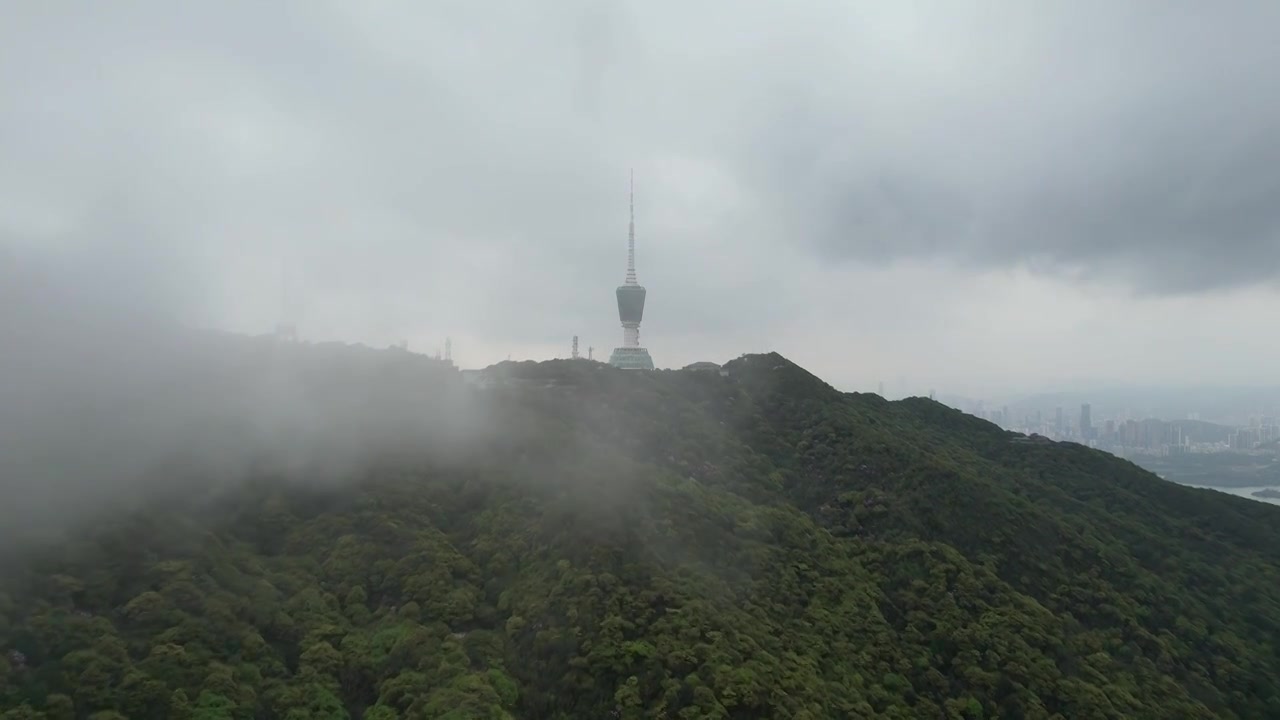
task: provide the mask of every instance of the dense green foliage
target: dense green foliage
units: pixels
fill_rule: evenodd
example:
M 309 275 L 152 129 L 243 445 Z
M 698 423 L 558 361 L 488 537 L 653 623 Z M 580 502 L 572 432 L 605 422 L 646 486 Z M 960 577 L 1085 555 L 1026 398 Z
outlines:
M 1280 716 L 1280 530 L 1275 506 L 1169 484 L 1122 460 L 1075 445 L 1034 442 L 921 398 L 891 403 L 875 396 L 842 394 L 776 355 L 742 357 L 717 372 L 622 373 L 587 361 L 503 365 L 497 386 L 475 394 L 495 418 L 487 439 L 444 463 L 431 452 L 364 468 L 344 483 L 316 485 L 295 477 L 257 477 L 212 502 L 151 508 L 96 526 L 73 544 L 25 552 L 5 573 L 0 617 L 0 718 L 20 718 L 628 718 L 1252 718 Z

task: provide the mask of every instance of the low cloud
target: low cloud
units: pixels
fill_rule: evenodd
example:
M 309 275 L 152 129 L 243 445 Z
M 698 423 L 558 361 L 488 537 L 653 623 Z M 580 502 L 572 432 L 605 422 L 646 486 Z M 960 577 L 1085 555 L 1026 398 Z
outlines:
M 375 462 L 406 458 L 442 463 L 465 457 L 489 429 L 481 406 L 443 364 L 407 353 L 336 344 L 303 345 L 187 328 L 156 310 L 158 293 L 144 291 L 150 275 L 142 270 L 107 272 L 100 266 L 90 271 L 61 259 L 12 254 L 1 274 L 0 333 L 8 340 L 0 369 L 0 532 L 6 540 L 18 535 L 53 535 L 102 510 L 116 510 L 161 497 L 202 498 L 249 478 L 267 476 L 320 484 L 351 481 Z

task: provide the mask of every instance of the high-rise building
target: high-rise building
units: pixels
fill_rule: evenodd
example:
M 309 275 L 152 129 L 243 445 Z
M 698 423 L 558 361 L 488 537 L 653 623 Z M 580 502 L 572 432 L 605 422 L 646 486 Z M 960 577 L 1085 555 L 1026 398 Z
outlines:
M 619 315 L 623 330 L 623 339 L 622 346 L 614 349 L 610 358 L 610 364 L 621 369 L 631 369 L 652 370 L 654 365 L 648 350 L 639 345 L 639 329 L 642 319 L 646 295 L 646 289 L 638 283 L 636 278 L 635 259 L 634 185 L 633 175 L 631 182 L 627 270 L 624 283 L 616 289 L 616 296 Z
M 1092 438 L 1091 411 L 1091 405 L 1087 403 L 1081 405 L 1080 423 L 1079 426 L 1081 439 L 1087 440 Z

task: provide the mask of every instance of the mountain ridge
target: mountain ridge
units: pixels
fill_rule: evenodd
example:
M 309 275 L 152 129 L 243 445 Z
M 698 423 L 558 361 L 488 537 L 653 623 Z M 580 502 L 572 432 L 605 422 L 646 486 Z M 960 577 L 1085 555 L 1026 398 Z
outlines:
M 1068 443 L 1037 443 L 921 397 L 898 401 L 840 391 L 776 353 L 731 359 L 720 373 L 675 370 L 635 373 L 569 360 L 502 365 L 509 382 L 468 392 L 485 429 L 461 449 L 403 445 L 343 471 L 341 482 L 307 483 L 305 466 L 249 477 L 206 500 L 175 499 L 82 531 L 76 542 L 16 559 L 0 584 L 0 698 L 10 717 L 285 717 L 808 718 L 839 717 L 1260 717 L 1280 711 L 1276 648 L 1280 638 L 1279 516 L 1269 505 L 1169 484 L 1123 460 Z M 393 390 L 426 383 L 424 398 L 453 398 L 464 383 L 455 373 L 408 374 L 388 356 L 391 366 L 353 378 L 339 370 L 316 371 L 307 392 L 336 383 L 354 398 L 370 382 L 393 419 L 418 407 Z

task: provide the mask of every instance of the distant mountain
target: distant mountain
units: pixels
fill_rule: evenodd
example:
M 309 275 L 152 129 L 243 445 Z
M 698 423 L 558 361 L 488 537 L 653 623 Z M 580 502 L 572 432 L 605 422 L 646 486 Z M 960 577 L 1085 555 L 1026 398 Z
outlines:
M 1183 436 L 1198 442 L 1226 442 L 1233 431 L 1232 427 L 1216 423 L 1198 420 L 1180 419 L 1165 422 L 1168 425 L 1180 429 Z
M 278 414 L 277 437 L 306 438 L 311 420 L 323 429 L 315 462 L 253 466 L 212 493 L 168 493 L 121 511 L 105 509 L 62 542 L 11 544 L 0 577 L 0 705 L 6 718 L 873 718 L 1259 718 L 1280 716 L 1280 508 L 1172 484 L 1104 452 L 1013 434 L 924 398 L 889 403 L 876 395 L 842 393 L 777 354 L 743 356 L 714 371 L 629 372 L 583 362 L 503 363 L 472 377 L 392 352 L 312 361 L 305 347 L 242 353 L 217 395 L 240 398 L 266 370 L 306 381 L 281 384 L 318 400 L 311 413 Z M 355 461 L 345 463 L 335 442 L 348 432 L 361 436 Z M 438 437 L 452 426 L 415 418 L 465 419 L 467 432 Z M 184 488 L 183 467 L 169 463 L 164 477 Z M 203 441 L 214 441 L 222 426 L 205 426 Z

